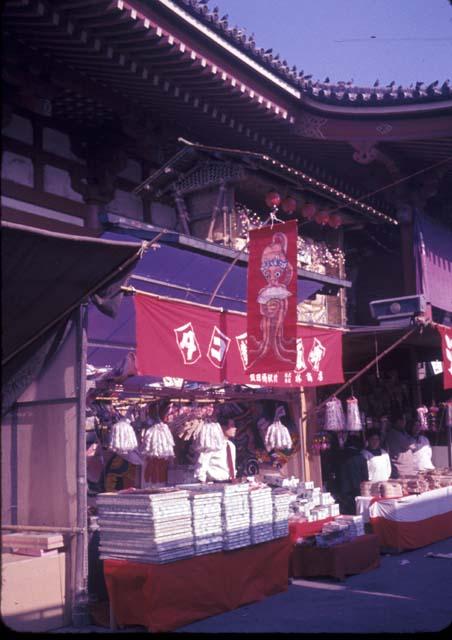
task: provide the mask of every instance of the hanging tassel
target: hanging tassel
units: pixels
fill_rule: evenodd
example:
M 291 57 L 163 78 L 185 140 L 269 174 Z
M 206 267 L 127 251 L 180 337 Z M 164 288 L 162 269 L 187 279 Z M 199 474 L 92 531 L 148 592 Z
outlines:
M 203 422 L 197 432 L 194 440 L 195 446 L 198 451 L 217 451 L 221 449 L 224 443 L 225 437 L 221 425 L 217 422 Z
M 289 430 L 284 426 L 280 420 L 281 417 L 285 415 L 285 411 L 284 407 L 278 407 L 275 413 L 275 417 L 273 422 L 267 429 L 265 436 L 265 447 L 267 451 L 276 450 L 284 450 L 292 448 L 292 441 Z
M 326 403 L 325 422 L 325 430 L 330 431 L 341 431 L 345 430 L 345 417 L 341 401 L 337 398 L 334 398 Z
M 158 422 L 147 429 L 144 434 L 140 450 L 143 456 L 161 459 L 165 459 L 174 457 L 174 439 L 168 426 L 162 422 Z
M 426 406 L 421 406 L 417 408 L 417 418 L 420 429 L 422 431 L 428 430 L 428 424 L 427 420 L 428 410 Z
M 135 432 L 130 422 L 127 418 L 123 418 L 113 424 L 111 432 L 111 439 L 109 448 L 119 454 L 123 453 L 127 453 L 137 449 L 138 445 Z
M 347 399 L 347 412 L 346 429 L 349 431 L 362 431 L 362 426 L 361 419 L 359 411 L 358 400 L 353 396 Z

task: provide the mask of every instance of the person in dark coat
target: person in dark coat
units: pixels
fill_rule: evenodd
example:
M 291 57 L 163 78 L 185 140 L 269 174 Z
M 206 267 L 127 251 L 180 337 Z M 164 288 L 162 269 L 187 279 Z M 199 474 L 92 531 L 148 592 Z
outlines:
M 353 515 L 356 513 L 355 504 L 355 497 L 360 495 L 360 486 L 361 482 L 368 480 L 368 471 L 367 462 L 361 453 L 362 445 L 360 437 L 354 434 L 349 434 L 338 465 L 338 500 L 342 514 Z

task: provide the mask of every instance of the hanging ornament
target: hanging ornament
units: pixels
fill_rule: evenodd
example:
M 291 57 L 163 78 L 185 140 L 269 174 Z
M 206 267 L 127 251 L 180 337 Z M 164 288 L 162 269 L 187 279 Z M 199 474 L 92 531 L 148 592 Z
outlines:
M 204 421 L 198 429 L 194 439 L 194 443 L 197 450 L 206 452 L 209 451 L 217 451 L 222 448 L 225 438 L 221 426 L 218 422 L 208 421 Z
M 285 409 L 281 406 L 276 409 L 274 421 L 267 429 L 265 436 L 265 447 L 267 451 L 276 450 L 292 449 L 292 440 L 289 431 L 286 426 L 284 426 L 280 420 L 281 417 L 285 415 Z
M 421 406 L 417 408 L 417 420 L 421 431 L 428 430 L 428 424 L 427 420 L 428 410 L 426 406 Z
M 346 429 L 349 431 L 362 431 L 362 426 L 358 403 L 358 400 L 353 396 L 347 399 L 347 410 Z
M 295 210 L 297 205 L 296 199 L 288 195 L 281 203 L 281 207 L 284 213 L 288 214 L 292 214 Z
M 439 407 L 437 407 L 433 402 L 432 405 L 428 410 L 427 420 L 428 428 L 428 429 L 434 432 L 438 431 L 437 430 L 437 420 L 439 411 Z
M 334 398 L 326 403 L 325 420 L 325 430 L 330 431 L 341 431 L 345 430 L 345 417 L 341 401 L 337 398 Z
M 138 448 L 138 445 L 136 435 L 134 430 L 130 422 L 127 418 L 123 418 L 112 426 L 110 443 L 109 448 L 119 454 L 128 453 Z
M 308 220 L 312 220 L 314 217 L 316 213 L 316 208 L 314 204 L 310 203 L 307 203 L 303 205 L 301 209 L 301 213 L 304 218 Z
M 338 214 L 334 214 L 334 213 L 330 215 L 329 216 L 327 223 L 331 228 L 337 229 L 341 226 L 342 222 L 342 217 Z
M 142 441 L 140 450 L 143 455 L 149 457 L 163 459 L 174 457 L 174 439 L 168 426 L 162 422 L 157 422 L 146 430 Z
M 452 427 L 452 400 L 448 400 L 446 404 L 445 411 L 446 409 L 446 426 L 450 428 Z
M 328 223 L 329 219 L 329 215 L 328 211 L 324 210 L 319 210 L 315 215 L 315 221 L 322 226 L 324 226 Z
M 272 208 L 273 207 L 277 207 L 280 205 L 281 201 L 281 197 L 280 197 L 279 193 L 273 190 L 273 191 L 268 192 L 265 198 L 265 201 L 268 207 Z

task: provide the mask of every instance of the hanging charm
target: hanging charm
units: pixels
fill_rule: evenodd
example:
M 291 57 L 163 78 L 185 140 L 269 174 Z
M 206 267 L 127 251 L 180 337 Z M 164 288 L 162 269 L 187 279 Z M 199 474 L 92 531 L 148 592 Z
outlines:
M 165 459 L 174 457 L 174 449 L 175 443 L 171 432 L 168 426 L 162 422 L 158 422 L 147 429 L 144 435 L 141 447 L 141 452 L 144 456 L 161 459 Z
M 210 422 L 204 421 L 201 425 L 197 432 L 194 440 L 196 449 L 199 451 L 217 451 L 221 449 L 225 439 L 221 425 L 217 422 Z
M 341 401 L 335 397 L 326 403 L 325 420 L 325 427 L 324 427 L 326 431 L 341 431 L 345 430 L 345 417 Z
M 265 436 L 265 447 L 268 452 L 272 450 L 284 450 L 292 448 L 292 441 L 289 430 L 284 426 L 280 420 L 281 417 L 285 415 L 285 409 L 281 406 L 276 409 L 274 421 L 267 429 Z
M 347 399 L 347 412 L 346 429 L 349 431 L 362 431 L 362 426 L 361 419 L 359 411 L 358 400 L 353 396 Z
M 122 418 L 112 426 L 111 435 L 111 439 L 109 448 L 119 454 L 128 453 L 138 448 L 138 444 L 135 432 L 128 418 Z
M 426 406 L 421 406 L 417 408 L 417 420 L 420 427 L 420 430 L 423 431 L 428 430 L 428 422 L 427 420 L 428 410 Z

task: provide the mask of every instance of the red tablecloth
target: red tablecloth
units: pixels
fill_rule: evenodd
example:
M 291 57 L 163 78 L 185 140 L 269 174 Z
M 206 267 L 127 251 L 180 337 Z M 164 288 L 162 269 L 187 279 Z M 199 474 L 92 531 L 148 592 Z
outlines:
M 289 522 L 289 532 L 290 538 L 292 543 L 296 543 L 297 539 L 315 535 L 321 533 L 323 525 L 335 519 L 333 517 L 329 517 L 324 519 L 312 522 L 299 522 L 293 521 Z
M 291 575 L 296 578 L 330 576 L 342 580 L 348 575 L 366 572 L 379 566 L 379 547 L 377 535 L 364 535 L 356 538 L 346 543 L 340 544 L 327 548 L 321 548 L 313 546 L 294 546 L 291 558 Z
M 154 632 L 169 631 L 198 620 L 224 612 L 286 590 L 288 586 L 288 571 L 291 546 L 289 538 L 285 537 L 241 549 L 198 556 L 166 564 L 149 564 L 117 560 L 104 560 L 104 573 L 110 602 L 116 622 L 120 625 L 142 625 Z

